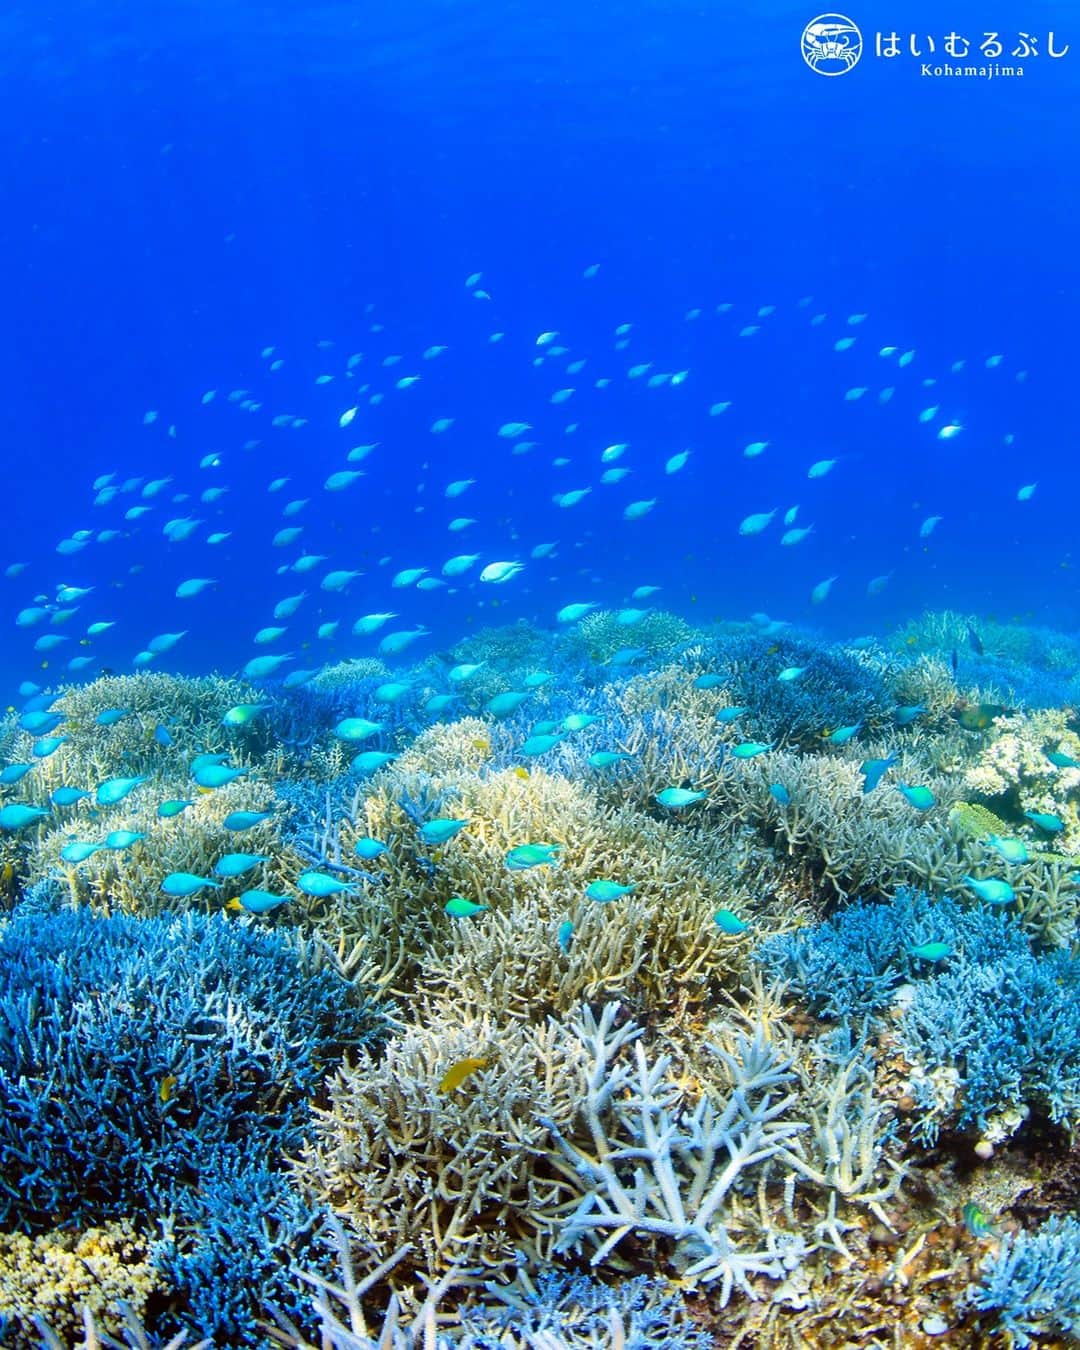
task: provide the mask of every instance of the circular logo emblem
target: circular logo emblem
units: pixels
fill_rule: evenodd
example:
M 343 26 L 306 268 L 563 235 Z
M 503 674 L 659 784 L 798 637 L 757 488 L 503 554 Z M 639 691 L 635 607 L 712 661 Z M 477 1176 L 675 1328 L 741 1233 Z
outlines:
M 862 53 L 862 35 L 856 24 L 843 14 L 828 13 L 817 16 L 806 25 L 801 36 L 801 49 L 804 60 L 813 71 L 823 76 L 836 76 L 851 70 L 858 62 Z

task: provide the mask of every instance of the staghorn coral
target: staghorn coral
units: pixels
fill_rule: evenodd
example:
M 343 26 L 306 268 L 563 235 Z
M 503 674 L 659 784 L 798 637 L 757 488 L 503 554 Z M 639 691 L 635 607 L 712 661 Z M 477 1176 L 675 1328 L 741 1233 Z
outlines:
M 1046 1336 L 1060 1334 L 1073 1343 L 1080 1335 L 1080 1222 L 1072 1217 L 1053 1217 L 1035 1231 L 1004 1236 L 998 1249 L 987 1254 L 980 1268 L 980 1281 L 969 1289 L 967 1302 L 977 1310 L 996 1312 L 996 1326 L 1009 1335 L 1011 1344 L 1023 1348 Z
M 746 723 L 758 739 L 788 741 L 817 737 L 825 729 L 862 721 L 871 730 L 887 726 L 891 699 L 883 679 L 861 653 L 786 634 L 773 641 L 761 636 L 719 636 L 686 651 L 683 660 L 697 673 L 710 673 L 726 676 L 728 701 L 752 709 Z M 795 681 L 781 682 L 776 677 L 783 668 L 798 666 L 805 672 Z
M 541 1115 L 569 1124 L 575 1110 L 571 1094 L 577 1080 L 570 1068 L 582 1051 L 574 1038 L 554 1019 L 537 1027 L 445 1004 L 431 1009 L 423 1025 L 409 1026 L 391 1038 L 381 1059 L 363 1050 L 330 1081 L 328 1106 L 316 1108 L 314 1129 L 296 1170 L 303 1188 L 342 1217 L 371 1262 L 386 1260 L 406 1244 L 410 1249 L 393 1273 L 394 1287 L 418 1270 L 438 1276 L 462 1263 L 492 1271 L 508 1269 L 528 1251 L 530 1261 L 541 1262 L 554 1239 L 550 1209 L 557 1210 L 568 1189 L 542 1163 L 549 1144 Z M 471 1056 L 488 1061 L 459 1088 L 442 1092 L 439 1085 L 449 1067 Z
M 31 1237 L 22 1233 L 0 1233 L 0 1327 L 7 1323 L 6 1345 L 25 1350 L 41 1345 L 34 1319 L 43 1319 L 70 1344 L 83 1324 L 83 1309 L 96 1316 L 102 1329 L 115 1335 L 123 1324 L 118 1305 L 125 1302 L 140 1316 L 148 1299 L 163 1287 L 162 1276 L 149 1260 L 149 1242 L 126 1219 L 79 1231 L 50 1231 Z
M 399 765 L 383 773 L 363 805 L 362 819 L 340 821 L 341 852 L 348 857 L 359 834 L 370 834 L 390 844 L 378 862 L 379 878 L 336 906 L 321 930 L 346 951 L 361 942 L 366 958 L 382 962 L 378 983 L 401 980 L 402 960 L 410 961 L 409 979 L 420 992 L 451 998 L 497 997 L 500 1009 L 534 1017 L 601 993 L 663 1005 L 675 995 L 680 1005 L 700 1002 L 734 980 L 746 945 L 720 934 L 711 919 L 718 907 L 750 907 L 753 886 L 739 875 L 748 857 L 744 849 L 717 850 L 712 840 L 647 816 L 630 806 L 604 810 L 589 785 L 535 770 L 524 778 L 512 771 L 458 773 L 447 778 L 420 778 Z M 443 811 L 469 820 L 468 827 L 442 849 L 432 849 L 417 841 L 417 824 L 401 804 L 402 793 L 436 792 Z M 509 871 L 504 857 L 516 844 L 542 840 L 560 845 L 557 865 L 523 872 Z M 615 906 L 602 906 L 584 896 L 588 884 L 604 877 L 624 878 L 637 888 Z M 487 905 L 489 912 L 465 923 L 445 916 L 442 906 L 455 894 Z M 569 918 L 577 934 L 564 953 L 556 940 L 559 925 Z M 441 745 L 449 729 L 440 729 L 430 737 Z
M 235 704 L 258 702 L 258 693 L 246 683 L 217 676 L 191 677 L 145 672 L 128 676 L 104 676 L 85 685 L 63 686 L 49 706 L 64 717 L 57 733 L 71 738 L 57 752 L 39 762 L 31 778 L 36 800 L 44 801 L 49 791 L 63 783 L 89 788 L 117 773 L 159 775 L 186 763 L 193 754 L 205 751 L 230 751 L 242 760 L 263 755 L 270 744 L 258 721 L 238 731 L 222 726 L 221 718 Z M 22 731 L 13 749 L 15 759 L 30 760 L 35 735 Z M 128 714 L 112 726 L 99 726 L 95 720 L 102 711 L 124 709 Z M 166 728 L 173 744 L 165 747 L 155 739 L 154 730 L 159 725 Z
M 299 1147 L 307 1120 L 307 1101 L 344 1047 L 378 1041 L 385 1022 L 313 947 L 241 922 L 190 914 L 172 919 L 95 918 L 87 911 L 51 913 L 39 908 L 24 915 L 19 909 L 0 932 L 0 1102 L 0 1217 L 30 1232 L 65 1222 L 85 1225 L 124 1216 L 149 1225 L 164 1211 L 177 1215 L 170 1253 L 155 1250 L 155 1261 L 168 1266 L 179 1295 L 203 1308 L 216 1307 L 214 1329 L 230 1343 L 248 1343 L 251 1294 L 258 1284 L 277 1290 L 284 1300 L 288 1244 L 262 1240 L 250 1225 L 277 1223 L 283 1234 L 301 1228 L 280 1181 L 271 1213 L 250 1202 L 273 1191 L 260 1172 L 282 1172 L 284 1151 Z M 225 1232 L 246 1258 L 216 1267 L 221 1281 L 211 1297 L 206 1262 L 197 1262 L 203 1233 Z M 222 1158 L 243 1144 L 244 1167 L 214 1183 Z M 249 1198 L 222 1217 L 230 1186 Z
M 741 1039 L 736 1056 L 714 1047 L 733 1078 L 728 1100 L 718 1105 L 705 1093 L 692 1108 L 668 1074 L 670 1059 L 662 1054 L 651 1064 L 639 1039 L 642 1030 L 632 1022 L 616 1029 L 617 1004 L 608 1004 L 598 1020 L 586 1008 L 573 1025 L 588 1058 L 579 1066 L 580 1143 L 552 1119 L 546 1121 L 563 1158 L 562 1172 L 581 1198 L 562 1222 L 558 1250 L 577 1249 L 584 1241 L 595 1248 L 589 1261 L 595 1266 L 607 1261 L 630 1234 L 668 1246 L 668 1259 L 688 1283 L 718 1284 L 720 1305 L 725 1307 L 735 1287 L 751 1298 L 758 1297 L 751 1277 L 779 1278 L 801 1265 L 809 1247 L 800 1235 L 772 1223 L 759 1227 L 741 1200 L 748 1188 L 788 1155 L 791 1143 L 807 1124 L 787 1117 L 794 1102 L 790 1064 L 761 1036 Z M 754 1233 L 756 1249 L 735 1240 L 748 1226 Z M 620 1053 L 631 1043 L 635 1054 L 632 1065 Z M 760 1169 L 754 1183 L 746 1177 L 751 1168 Z
M 912 1071 L 909 1091 L 920 1111 L 913 1132 L 920 1141 L 933 1143 L 944 1123 L 962 1131 L 977 1131 L 987 1143 L 1017 1129 L 1034 1106 L 1068 1126 L 1080 1118 L 1080 1017 L 1076 1010 L 1076 992 L 1080 985 L 1080 962 L 1061 950 L 1035 957 L 1018 919 L 986 908 L 962 908 L 956 902 L 903 889 L 888 903 L 850 905 L 826 924 L 767 941 L 756 954 L 771 977 L 784 980 L 823 1017 L 862 1023 L 891 1009 L 895 1014 L 895 1043 Z M 927 961 L 912 950 L 929 941 L 945 943 L 947 954 L 938 962 Z

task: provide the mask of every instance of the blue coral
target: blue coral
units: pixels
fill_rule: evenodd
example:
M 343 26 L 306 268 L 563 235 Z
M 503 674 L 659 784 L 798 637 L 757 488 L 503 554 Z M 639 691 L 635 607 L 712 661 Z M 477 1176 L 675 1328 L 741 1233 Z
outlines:
M 42 903 L 17 910 L 0 934 L 0 1225 L 30 1231 L 128 1216 L 152 1228 L 163 1214 L 177 1216 L 173 1273 L 190 1269 L 193 1284 L 181 1293 L 205 1301 L 208 1282 L 204 1235 L 219 1228 L 233 1254 L 213 1297 L 220 1308 L 247 1307 L 260 1295 L 238 1253 L 256 1253 L 263 1286 L 273 1281 L 265 1222 L 302 1228 L 298 1203 L 274 1174 L 303 1142 L 310 1099 L 344 1047 L 377 1041 L 387 1023 L 343 978 L 315 964 L 287 935 L 221 917 L 190 914 L 165 918 L 97 917 L 86 911 L 52 910 Z M 244 1320 L 231 1312 L 226 1339 L 245 1341 Z M 255 1196 L 276 1196 L 279 1214 L 261 1212 L 252 1202 Z M 241 1157 L 245 1166 L 226 1176 L 221 1159 Z
M 611 1309 L 619 1313 L 625 1333 L 625 1350 L 650 1350 L 661 1345 L 668 1350 L 706 1350 L 715 1343 L 712 1335 L 694 1325 L 682 1295 L 648 1276 L 639 1276 L 612 1286 L 583 1275 L 546 1271 L 537 1279 L 535 1289 L 522 1293 L 487 1288 L 501 1298 L 501 1305 L 491 1303 L 460 1309 L 460 1330 L 452 1339 L 468 1343 L 472 1350 L 500 1350 L 511 1334 L 515 1343 L 586 1348 L 611 1344 Z
M 1004 1236 L 998 1249 L 986 1257 L 980 1269 L 981 1281 L 967 1290 L 967 1303 L 981 1311 L 996 1311 L 998 1329 L 1011 1335 L 1013 1344 L 1023 1350 L 1038 1337 L 1057 1334 L 1070 1337 L 1080 1336 L 1080 1222 L 1071 1217 L 1051 1218 L 1035 1232 Z
M 856 1022 L 879 1013 L 891 1003 L 898 985 L 911 983 L 912 993 L 898 1025 L 899 1042 L 908 1060 L 929 1074 L 948 1067 L 959 1074 L 959 1105 L 955 1122 L 960 1129 L 985 1129 L 992 1116 L 1010 1108 L 1038 1107 L 1056 1122 L 1074 1123 L 1080 1116 L 1080 961 L 1063 951 L 1034 954 L 1017 919 L 980 906 L 966 909 L 948 898 L 936 899 L 903 887 L 890 902 L 851 905 L 825 923 L 765 942 L 755 955 L 771 977 L 785 980 L 821 1017 Z M 934 964 L 914 956 L 911 948 L 926 941 L 945 942 L 951 954 Z M 940 1124 L 937 1109 L 928 1109 L 917 1122 L 915 1134 L 925 1142 L 934 1141 Z M 916 1097 L 923 1106 L 933 1107 L 934 1084 L 923 1076 L 915 1082 Z
M 1030 952 L 1021 926 L 1010 916 L 984 908 L 966 908 L 948 898 L 935 899 L 912 888 L 901 887 L 890 901 L 852 903 L 825 922 L 768 940 L 754 954 L 771 978 L 785 980 L 819 1015 L 831 1019 L 858 1019 L 877 1013 L 889 1005 L 898 986 L 910 980 L 931 978 L 936 968 L 912 955 L 911 948 L 925 942 L 943 941 L 968 965 L 985 963 Z
M 726 676 L 730 702 L 747 705 L 753 710 L 746 723 L 756 738 L 770 740 L 781 736 L 791 740 L 820 735 L 823 728 L 862 723 L 868 726 L 888 724 L 893 700 L 881 675 L 868 663 L 861 662 L 853 652 L 790 635 L 772 639 L 756 635 L 727 635 L 714 638 L 691 652 L 694 668 Z M 785 667 L 802 667 L 804 672 L 797 681 L 779 682 L 775 676 Z
M 1010 1108 L 1034 1106 L 1046 1112 L 1054 1122 L 1073 1124 L 1080 1118 L 1080 962 L 1063 951 L 1036 957 L 1029 952 L 1015 952 L 985 965 L 966 961 L 919 986 L 901 1024 L 901 1043 L 907 1058 L 931 1070 L 948 1066 L 958 1069 L 961 1080 L 961 1104 L 957 1119 L 958 1127 L 985 1129 L 991 1116 Z M 930 1116 L 920 1134 L 931 1142 L 937 1129 Z

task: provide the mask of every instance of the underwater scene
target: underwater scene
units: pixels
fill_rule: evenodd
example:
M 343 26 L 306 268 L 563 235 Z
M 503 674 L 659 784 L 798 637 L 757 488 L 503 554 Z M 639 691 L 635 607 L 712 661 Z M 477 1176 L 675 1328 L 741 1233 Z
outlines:
M 829 15 L 783 2 L 367 0 L 60 0 L 0 14 L 4 162 L 3 517 L 0 576 L 0 1347 L 138 1350 L 711 1350 L 1066 1347 L 1080 1343 L 1080 626 L 1075 314 L 1080 27 L 1065 6 L 907 3 Z

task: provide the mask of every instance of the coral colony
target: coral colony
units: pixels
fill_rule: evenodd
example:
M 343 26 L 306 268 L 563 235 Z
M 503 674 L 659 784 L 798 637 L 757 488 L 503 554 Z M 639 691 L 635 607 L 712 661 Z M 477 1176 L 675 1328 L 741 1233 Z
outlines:
M 1080 1227 L 1071 1215 L 1080 1106 L 1080 967 L 1073 944 L 1080 893 L 1080 737 L 1073 704 L 1080 646 L 1066 635 L 981 624 L 981 653 L 956 671 L 948 653 L 973 620 L 929 613 L 884 641 L 837 642 L 756 622 L 698 626 L 653 609 L 628 628 L 615 613 L 588 607 L 555 634 L 521 623 L 487 629 L 435 657 L 343 662 L 287 684 L 143 672 L 61 687 L 3 720 L 0 822 L 0 1320 L 4 1346 L 513 1347 L 903 1346 L 1059 1343 L 1080 1333 Z

